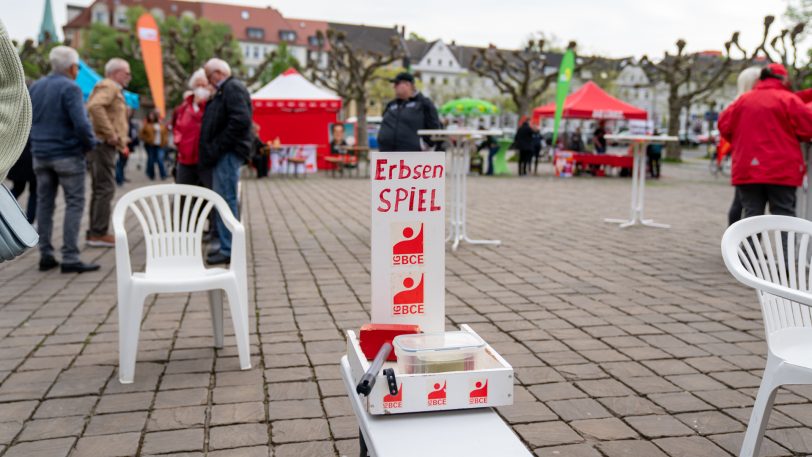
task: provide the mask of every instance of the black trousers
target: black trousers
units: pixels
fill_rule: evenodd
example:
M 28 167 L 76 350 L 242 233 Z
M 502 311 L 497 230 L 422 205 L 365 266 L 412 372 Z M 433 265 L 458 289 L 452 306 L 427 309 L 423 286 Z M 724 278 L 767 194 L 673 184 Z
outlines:
M 795 216 L 796 200 L 796 187 L 770 184 L 747 184 L 737 186 L 737 193 L 743 209 L 744 214 L 744 218 L 766 214 L 765 213 L 768 202 L 769 204 L 770 213 L 774 215 L 782 215 Z
M 728 220 L 730 226 L 742 219 L 743 209 L 738 188 L 734 186 L 734 197 L 729 210 L 728 215 Z
M 520 150 L 519 163 L 519 175 L 525 175 L 529 173 L 533 156 L 533 150 Z

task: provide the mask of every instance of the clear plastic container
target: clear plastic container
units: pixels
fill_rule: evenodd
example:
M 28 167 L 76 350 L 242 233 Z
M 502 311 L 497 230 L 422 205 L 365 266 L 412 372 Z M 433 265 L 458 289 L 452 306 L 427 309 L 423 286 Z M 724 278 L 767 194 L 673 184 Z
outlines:
M 469 371 L 476 370 L 483 360 L 486 343 L 477 335 L 463 331 L 428 334 L 412 334 L 400 335 L 394 338 L 393 344 L 397 359 L 398 371 L 403 374 L 412 374 L 435 373 L 458 371 Z

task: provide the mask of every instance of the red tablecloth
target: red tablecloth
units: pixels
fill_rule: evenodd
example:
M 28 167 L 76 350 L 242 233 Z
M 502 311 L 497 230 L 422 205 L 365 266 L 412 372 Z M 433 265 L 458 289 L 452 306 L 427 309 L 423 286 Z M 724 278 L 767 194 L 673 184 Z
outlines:
M 624 156 L 605 154 L 587 154 L 573 153 L 573 159 L 576 163 L 584 165 L 602 165 L 625 168 L 633 168 L 633 156 Z

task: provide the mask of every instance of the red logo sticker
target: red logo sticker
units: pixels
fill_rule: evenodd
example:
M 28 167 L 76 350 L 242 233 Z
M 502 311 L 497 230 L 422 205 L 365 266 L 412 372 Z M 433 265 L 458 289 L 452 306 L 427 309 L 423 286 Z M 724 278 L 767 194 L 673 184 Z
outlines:
M 402 382 L 398 390 L 398 394 L 393 396 L 388 394 L 384 396 L 383 401 L 383 407 L 386 409 L 393 409 L 402 408 L 403 388 Z
M 432 390 L 428 394 L 427 401 L 428 399 L 428 406 L 443 406 L 447 404 L 446 397 L 447 396 L 446 389 L 446 383 L 447 382 L 443 381 L 442 388 L 439 382 L 435 383 L 431 386 Z
M 488 391 L 488 380 L 486 379 L 484 383 L 481 380 L 474 383 L 474 388 L 470 391 L 469 396 L 469 404 L 483 404 L 487 403 Z
M 392 225 L 392 238 L 393 242 L 392 255 L 392 264 L 396 266 L 403 265 L 423 265 L 424 261 L 424 232 L 422 223 L 415 223 L 403 224 L 397 223 Z
M 393 274 L 393 315 L 421 315 L 425 313 L 424 304 L 424 275 L 418 271 L 413 273 L 399 274 Z

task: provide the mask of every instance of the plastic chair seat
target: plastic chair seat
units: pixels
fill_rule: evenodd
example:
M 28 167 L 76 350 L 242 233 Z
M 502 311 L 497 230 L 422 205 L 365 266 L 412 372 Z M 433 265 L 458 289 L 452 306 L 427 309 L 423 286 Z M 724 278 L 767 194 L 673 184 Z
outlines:
M 143 283 L 147 283 L 155 285 L 162 285 L 187 288 L 200 286 L 202 291 L 210 289 L 213 284 L 223 281 L 230 281 L 234 279 L 234 273 L 229 270 L 221 268 L 205 268 L 201 266 L 200 268 L 189 267 L 182 269 L 171 269 L 157 268 L 153 269 L 148 272 L 141 272 L 133 273 L 132 277 L 135 284 Z

